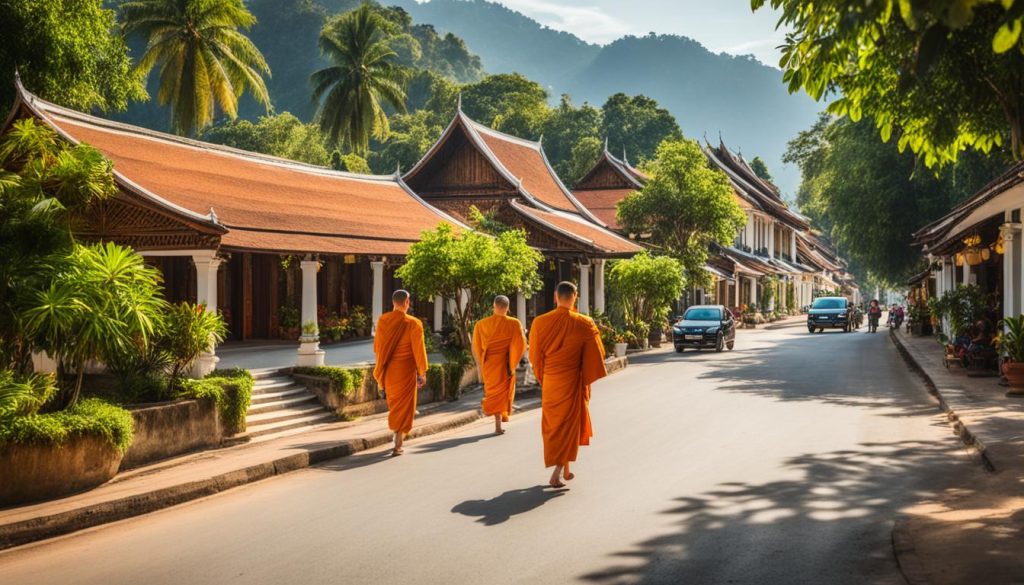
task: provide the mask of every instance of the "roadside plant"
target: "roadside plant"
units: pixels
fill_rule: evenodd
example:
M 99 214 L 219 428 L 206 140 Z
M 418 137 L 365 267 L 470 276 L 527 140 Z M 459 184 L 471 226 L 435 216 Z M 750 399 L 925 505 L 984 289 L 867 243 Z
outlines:
M 629 259 L 616 262 L 609 271 L 609 286 L 616 291 L 616 297 L 622 305 L 625 320 L 641 337 L 653 327 L 659 327 L 669 314 L 672 302 L 681 296 L 684 284 L 682 264 L 674 258 L 666 256 L 653 256 L 644 251 Z
M 35 347 L 44 350 L 58 361 L 58 370 L 62 393 L 62 406 L 73 406 L 79 397 L 84 373 L 90 362 L 116 360 L 119 355 L 150 344 L 166 305 L 159 288 L 162 278 L 158 270 L 145 264 L 143 258 L 132 250 L 110 243 L 86 246 L 76 245 L 72 252 L 57 263 L 49 285 L 36 291 L 23 315 L 25 328 Z
M 196 305 L 184 302 L 168 306 L 156 344 L 169 355 L 169 374 L 171 385 L 192 365 L 201 353 L 222 342 L 225 338 L 227 331 L 224 321 L 216 312 L 208 311 L 205 305 Z
M 1002 320 L 1001 324 L 1003 330 L 998 339 L 998 347 L 1003 356 L 1015 363 L 1024 364 L 1024 315 L 1019 315 L 1015 317 L 1007 317 Z
M 964 335 L 975 322 L 984 318 L 987 308 L 987 295 L 976 285 L 959 285 L 954 289 L 946 292 L 940 299 L 929 299 L 929 307 L 937 320 L 947 319 L 953 337 Z
M 37 413 L 40 409 L 56 392 L 53 376 L 46 374 L 33 374 L 21 377 L 17 376 L 9 370 L 0 370 L 0 422 L 8 421 L 15 416 L 24 416 Z
M 470 348 L 472 326 L 478 314 L 477 306 L 498 294 L 510 295 L 519 292 L 529 295 L 540 289 L 542 283 L 537 268 L 543 258 L 539 252 L 527 244 L 525 231 L 509 230 L 494 237 L 477 232 L 457 232 L 449 225 L 443 224 L 434 230 L 423 232 L 420 241 L 411 246 L 404 265 L 397 270 L 396 275 L 413 294 L 423 298 L 441 297 L 452 307 L 451 324 L 457 334 L 458 345 L 463 349 Z

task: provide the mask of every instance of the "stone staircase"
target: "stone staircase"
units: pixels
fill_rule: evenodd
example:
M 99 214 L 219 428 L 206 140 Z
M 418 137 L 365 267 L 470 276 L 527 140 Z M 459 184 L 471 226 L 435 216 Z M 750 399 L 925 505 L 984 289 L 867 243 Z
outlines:
M 259 370 L 252 372 L 254 379 L 251 404 L 246 417 L 246 435 L 251 440 L 265 440 L 282 435 L 301 431 L 308 427 L 337 421 L 339 417 L 321 405 L 316 396 L 307 391 L 305 387 L 294 382 L 290 376 L 277 370 Z

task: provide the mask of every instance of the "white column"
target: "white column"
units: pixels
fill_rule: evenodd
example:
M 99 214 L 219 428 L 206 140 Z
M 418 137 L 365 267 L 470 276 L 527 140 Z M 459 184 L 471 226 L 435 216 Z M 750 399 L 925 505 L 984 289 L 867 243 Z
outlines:
M 749 297 L 748 306 L 756 306 L 758 303 L 757 294 L 756 277 L 751 276 L 749 279 Z
M 217 312 L 217 271 L 223 259 L 216 257 L 216 252 L 212 250 L 196 251 L 192 256 L 196 270 L 197 286 L 197 296 L 196 301 L 197 305 L 205 305 L 206 312 Z M 191 375 L 196 378 L 201 378 L 214 371 L 219 360 L 215 353 L 215 345 L 211 342 L 207 351 L 202 352 L 193 364 Z
M 768 257 L 772 259 L 775 255 L 775 223 L 776 222 L 772 221 L 767 222 L 768 238 Z
M 317 316 L 317 275 L 319 268 L 319 262 L 308 256 L 300 262 L 302 276 L 302 288 L 301 321 L 303 331 L 299 339 L 300 343 L 296 364 L 300 367 L 316 367 L 324 365 L 324 351 L 319 348 L 319 334 Z M 313 331 L 307 332 L 312 326 Z
M 962 282 L 965 286 L 970 284 L 971 266 L 967 262 L 965 256 L 964 260 L 962 274 Z
M 790 230 L 790 259 L 795 263 L 797 259 L 797 248 L 796 241 L 797 235 L 795 230 Z
M 516 293 L 516 315 L 525 329 L 527 323 L 526 316 L 526 296 L 521 292 Z
M 1018 240 L 1019 224 L 1007 223 L 1002 225 L 1000 229 L 1003 239 L 1004 254 L 1003 259 L 1003 296 L 1002 300 L 1004 317 L 1015 316 L 1021 312 L 1018 307 L 1021 300 L 1018 286 L 1020 282 L 1015 276 L 1016 266 L 1020 261 L 1017 248 L 1016 240 Z
M 383 275 L 384 261 L 371 261 L 372 275 L 372 324 L 374 335 L 377 321 L 381 316 L 383 312 Z
M 434 323 L 433 328 L 435 332 L 441 332 L 443 325 L 444 301 L 442 296 L 438 295 L 434 298 L 433 321 Z
M 744 228 L 745 235 L 744 236 L 744 243 L 753 250 L 755 248 L 754 235 L 754 223 L 755 219 L 752 213 L 747 213 L 747 222 Z
M 589 265 L 580 261 L 579 266 L 580 277 L 579 284 L 579 294 L 577 304 L 577 309 L 580 314 L 589 314 L 590 310 L 589 305 Z
M 605 259 L 599 259 L 595 261 L 594 285 L 594 313 L 605 313 L 605 298 L 604 281 Z

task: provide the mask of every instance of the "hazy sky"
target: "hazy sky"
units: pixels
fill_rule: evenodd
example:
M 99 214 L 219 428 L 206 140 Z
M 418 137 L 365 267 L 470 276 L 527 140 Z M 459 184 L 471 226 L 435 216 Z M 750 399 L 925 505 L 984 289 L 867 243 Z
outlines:
M 751 10 L 749 0 L 496 0 L 501 3 L 555 29 L 568 31 L 590 42 L 604 44 L 628 34 L 640 36 L 650 32 L 678 34 L 695 39 L 714 52 L 725 52 L 735 54 L 753 54 L 764 63 L 777 67 L 779 57 L 776 48 L 783 40 L 783 33 L 775 30 L 777 14 L 769 8 L 761 8 L 755 14 Z

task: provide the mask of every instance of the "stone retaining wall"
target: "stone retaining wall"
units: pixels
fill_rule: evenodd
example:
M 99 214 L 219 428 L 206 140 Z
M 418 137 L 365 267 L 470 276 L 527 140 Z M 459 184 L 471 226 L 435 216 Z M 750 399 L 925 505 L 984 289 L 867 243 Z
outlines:
M 213 400 L 187 400 L 136 406 L 130 408 L 134 423 L 134 439 L 121 464 L 121 470 L 139 466 L 192 451 L 219 446 L 224 438 L 224 430 L 220 420 L 218 407 Z
M 10 444 L 0 449 L 0 507 L 53 499 L 93 488 L 110 480 L 117 472 L 122 459 L 121 453 L 104 438 L 91 435 L 80 435 L 71 437 L 59 446 L 44 444 Z

